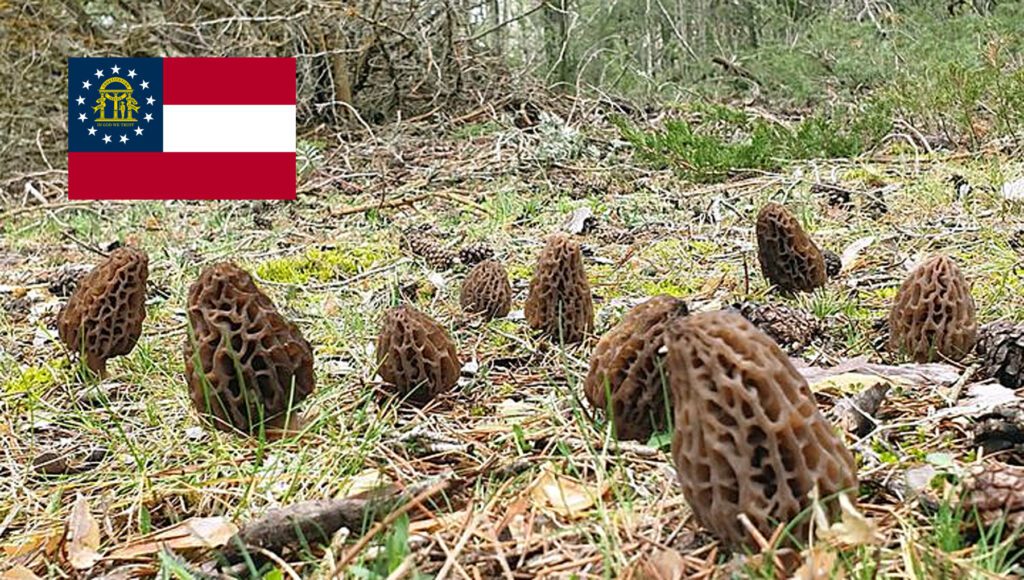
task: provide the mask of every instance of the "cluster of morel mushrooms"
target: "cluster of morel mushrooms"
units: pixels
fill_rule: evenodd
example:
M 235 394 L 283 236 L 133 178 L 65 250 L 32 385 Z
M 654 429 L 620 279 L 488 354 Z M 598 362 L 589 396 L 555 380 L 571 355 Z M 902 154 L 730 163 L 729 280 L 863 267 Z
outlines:
M 806 382 L 774 340 L 734 309 L 691 314 L 683 300 L 662 294 L 635 307 L 596 344 L 584 388 L 589 403 L 606 414 L 617 438 L 642 440 L 673 425 L 672 453 L 683 492 L 699 523 L 732 548 L 754 548 L 750 525 L 765 537 L 809 508 L 813 497 L 831 498 L 857 487 L 856 466 L 852 454 L 819 410 Z M 204 270 L 188 292 L 189 331 L 183 345 L 186 375 L 194 407 L 219 429 L 249 434 L 276 425 L 314 390 L 313 351 L 298 327 L 284 318 L 248 273 L 231 263 L 219 263 Z M 103 376 L 108 358 L 129 353 L 142 331 L 148 258 L 140 250 L 123 246 L 83 278 L 59 316 L 59 337 L 90 369 Z M 920 362 L 963 358 L 974 346 L 977 333 L 974 301 L 958 267 L 949 257 L 938 255 L 925 261 L 906 277 L 889 314 L 890 347 Z M 461 369 L 457 348 L 443 326 L 409 304 L 385 312 L 375 348 L 379 375 L 408 401 L 422 404 L 455 387 Z M 563 234 L 549 236 L 538 260 L 525 305 L 526 322 L 556 343 L 582 342 L 594 329 L 593 303 L 579 245 Z M 838 261 L 820 250 L 785 207 L 770 202 L 757 215 L 758 256 L 763 275 L 782 292 L 810 291 L 823 285 Z M 491 319 L 510 313 L 512 293 L 507 272 L 500 263 L 485 254 L 463 280 L 460 299 L 462 309 Z M 998 345 L 988 345 L 989 358 L 1003 356 Z M 797 538 L 807 530 L 797 526 L 792 531 Z

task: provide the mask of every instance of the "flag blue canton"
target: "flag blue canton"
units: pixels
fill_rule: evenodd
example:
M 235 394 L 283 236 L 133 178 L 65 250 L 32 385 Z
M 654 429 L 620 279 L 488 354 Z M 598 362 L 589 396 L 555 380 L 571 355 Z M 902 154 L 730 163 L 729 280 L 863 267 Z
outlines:
M 160 152 L 163 145 L 163 61 L 159 58 L 69 58 L 68 93 L 68 147 L 70 152 Z

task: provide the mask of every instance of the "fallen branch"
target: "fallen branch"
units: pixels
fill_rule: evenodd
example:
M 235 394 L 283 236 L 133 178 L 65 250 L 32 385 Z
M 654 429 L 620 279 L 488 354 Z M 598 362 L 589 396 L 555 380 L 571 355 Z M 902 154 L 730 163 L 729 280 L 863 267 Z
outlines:
M 748 70 L 743 67 L 720 56 L 715 56 L 710 60 L 714 63 L 720 66 L 728 73 L 747 80 L 758 86 L 758 87 L 763 86 L 760 80 L 756 77 Z
M 306 501 L 270 511 L 259 518 L 245 525 L 226 545 L 218 554 L 225 564 L 234 564 L 242 561 L 245 555 L 264 550 L 279 554 L 283 550 L 309 544 L 329 544 L 335 532 L 344 527 L 354 530 L 361 530 L 367 523 L 387 514 L 382 521 L 375 525 L 346 555 L 338 566 L 342 567 L 355 556 L 378 531 L 424 500 L 449 487 L 453 479 L 443 479 L 434 483 L 410 499 L 413 489 L 397 491 L 393 486 L 372 492 L 365 497 Z
M 420 505 L 422 501 L 443 490 L 448 488 L 452 480 L 441 480 L 420 493 L 400 508 L 390 513 L 381 521 L 377 523 L 350 549 L 344 555 L 338 563 L 336 571 L 332 577 L 336 577 L 343 572 L 348 563 L 365 548 L 372 538 L 402 515 L 414 507 Z
M 425 193 L 406 197 L 405 196 L 388 201 L 378 201 L 331 212 L 331 216 L 341 216 L 365 212 L 367 211 L 413 204 L 433 196 L 429 193 Z

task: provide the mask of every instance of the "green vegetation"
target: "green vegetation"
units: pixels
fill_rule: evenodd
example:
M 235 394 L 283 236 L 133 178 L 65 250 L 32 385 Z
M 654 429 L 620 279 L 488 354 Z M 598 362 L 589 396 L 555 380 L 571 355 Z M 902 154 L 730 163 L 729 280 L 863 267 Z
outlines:
M 255 270 L 258 277 L 266 281 L 290 284 L 304 284 L 310 282 L 326 282 L 360 273 L 380 262 L 392 253 L 378 245 L 365 245 L 344 249 L 331 249 L 309 248 L 299 255 L 273 259 L 260 263 Z
M 644 131 L 621 118 L 613 119 L 625 138 L 636 148 L 640 157 L 658 167 L 676 169 L 690 180 L 699 182 L 718 181 L 748 170 L 777 170 L 790 160 L 852 158 L 862 154 L 879 143 L 892 127 L 883 110 L 866 111 L 846 116 L 853 121 L 842 121 L 838 115 L 831 116 L 815 115 L 799 120 L 792 126 L 724 106 L 697 107 L 695 120 L 679 119 L 667 121 L 663 128 Z
M 399 230 L 428 223 L 440 230 L 446 247 L 486 241 L 512 276 L 514 312 L 522 308 L 541 241 L 583 205 L 593 211 L 593 226 L 580 234 L 600 334 L 619 321 L 630 305 L 657 293 L 679 296 L 696 312 L 749 300 L 798 308 L 821 322 L 821 336 L 793 356 L 821 368 L 861 357 L 886 365 L 905 362 L 884 346 L 884 320 L 908 265 L 933 252 L 953 255 L 971 284 L 980 322 L 1024 319 L 1024 211 L 999 193 L 1004 182 L 1024 176 L 1020 152 L 1024 121 L 1024 3 L 947 13 L 944 1 L 749 0 L 654 3 L 593 0 L 479 3 L 472 18 L 453 18 L 444 44 L 462 52 L 415 50 L 420 36 L 401 29 L 421 13 L 395 18 L 387 1 L 311 11 L 304 4 L 270 3 L 241 0 L 226 17 L 213 7 L 147 6 L 129 38 L 133 54 L 189 52 L 175 40 L 234 43 L 221 51 L 298 53 L 297 201 L 285 203 L 84 203 L 66 200 L 63 54 L 76 45 L 63 31 L 37 48 L 60 52 L 56 66 L 31 66 L 43 56 L 8 59 L 32 75 L 10 79 L 23 92 L 8 95 L 56 112 L 54 122 L 27 110 L 9 118 L 14 138 L 0 154 L 15 161 L 0 179 L 0 442 L 0 555 L 26 550 L 25 565 L 40 576 L 117 575 L 111 552 L 194 518 L 223 518 L 241 526 L 282 505 L 349 496 L 381 483 L 410 490 L 449 476 L 454 484 L 383 526 L 355 526 L 326 546 L 300 545 L 277 561 L 252 557 L 232 573 L 245 577 L 427 578 L 445 568 L 448 577 L 627 577 L 664 546 L 680 554 L 690 575 L 777 578 L 817 556 L 833 578 L 990 578 L 1022 575 L 1019 530 L 981 522 L 957 498 L 965 469 L 979 461 L 1010 462 L 1013 453 L 980 454 L 969 417 L 945 417 L 949 393 L 929 385 L 895 384 L 878 413 L 879 429 L 863 437 L 846 435 L 860 469 L 859 512 L 881 535 L 848 545 L 826 540 L 798 553 L 730 554 L 696 526 L 671 468 L 671 431 L 642 442 L 615 443 L 606 415 L 589 407 L 581 391 L 594 341 L 568 347 L 537 336 L 519 315 L 483 323 L 458 307 L 463 264 L 441 272 L 396 245 Z M 211 429 L 197 418 L 181 376 L 187 289 L 202 268 L 226 258 L 241 264 L 315 348 L 316 391 L 301 407 L 301 432 L 245 439 Z M 54 317 L 65 297 L 50 289 L 64 264 L 91 264 L 113 239 L 137 244 L 152 256 L 145 331 L 131 354 L 112 360 L 107 380 L 77 373 L 53 335 Z M 449 330 L 466 370 L 457 388 L 424 409 L 401 404 L 376 377 L 375 340 L 381 313 L 413 288 L 410 300 Z M 752 224 L 758 209 L 769 200 L 785 203 L 824 250 L 858 249 L 826 288 L 794 297 L 775 294 L 758 271 Z M 74 30 L 74 2 L 36 11 L 0 1 L 0 28 L 21 38 L 51 15 L 97 50 L 110 50 L 127 12 L 108 2 L 86 2 L 85 14 L 115 19 Z M 107 559 L 90 571 L 68 569 L 66 539 L 74 500 L 80 493 L 100 525 L 98 549 Z M 195 579 L 205 551 L 167 550 L 143 554 L 130 563 L 165 578 Z M 105 450 L 104 460 L 81 472 L 42 475 L 32 461 L 51 450 L 77 458 L 94 447 Z M 353 111 L 329 105 L 340 87 L 323 85 L 349 59 Z M 900 486 L 911 469 L 936 471 L 913 495 Z M 850 191 L 850 206 L 835 204 L 817 187 L 829 182 Z M 334 30 L 357 31 L 369 32 L 343 48 L 331 47 Z M 855 388 L 815 391 L 823 411 Z M 955 174 L 973 188 L 963 196 L 950 184 Z M 569 514 L 563 494 L 586 506 Z M 487 44 L 486 62 L 475 60 L 477 44 Z M 309 20 L 321 12 L 336 19 L 328 25 Z

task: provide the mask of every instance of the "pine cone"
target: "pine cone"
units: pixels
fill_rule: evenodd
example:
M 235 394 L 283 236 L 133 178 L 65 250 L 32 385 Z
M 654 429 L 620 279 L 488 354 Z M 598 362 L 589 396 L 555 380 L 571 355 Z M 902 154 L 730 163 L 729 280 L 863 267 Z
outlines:
M 472 266 L 494 257 L 495 252 L 489 245 L 483 242 L 478 242 L 464 246 L 459 250 L 458 255 L 459 260 L 464 264 L 468 266 Z
M 420 227 L 403 232 L 403 240 L 405 244 L 413 254 L 424 259 L 431 267 L 441 270 L 449 269 L 454 265 L 456 258 L 455 254 L 436 241 L 431 235 L 429 230 Z
M 989 526 L 1004 518 L 1007 532 L 1018 531 L 1024 524 L 1024 468 L 994 463 L 972 466 L 964 480 L 963 511 L 970 514 L 977 510 L 978 518 L 984 526 Z M 974 518 L 968 518 L 968 524 L 974 523 Z
M 826 270 L 826 274 L 828 278 L 835 278 L 840 273 L 842 266 L 841 257 L 835 253 L 829 250 L 822 250 L 823 257 L 825 262 Z
M 977 346 L 978 354 L 982 357 L 983 365 L 980 371 L 987 377 L 994 377 L 1006 388 L 1017 389 L 1024 385 L 1024 326 L 1005 321 L 1000 321 L 987 325 L 981 330 Z
M 762 305 L 750 302 L 735 305 L 742 316 L 748 320 L 764 332 L 789 353 L 799 352 L 809 345 L 821 332 L 821 326 L 818 320 L 804 311 L 786 306 L 770 304 Z

